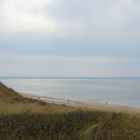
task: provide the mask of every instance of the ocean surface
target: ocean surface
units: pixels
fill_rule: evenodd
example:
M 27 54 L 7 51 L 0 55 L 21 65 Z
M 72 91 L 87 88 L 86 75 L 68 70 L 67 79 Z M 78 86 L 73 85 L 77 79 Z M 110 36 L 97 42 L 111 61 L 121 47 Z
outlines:
M 22 78 L 0 78 L 0 82 L 1 81 L 8 86 L 18 91 L 19 92 L 36 95 L 42 96 L 46 96 L 58 98 L 77 100 L 81 100 L 92 101 L 96 102 L 103 103 L 107 102 L 111 104 L 116 104 L 129 106 L 140 107 L 140 78 L 32 78 L 24 78 L 20 77 Z

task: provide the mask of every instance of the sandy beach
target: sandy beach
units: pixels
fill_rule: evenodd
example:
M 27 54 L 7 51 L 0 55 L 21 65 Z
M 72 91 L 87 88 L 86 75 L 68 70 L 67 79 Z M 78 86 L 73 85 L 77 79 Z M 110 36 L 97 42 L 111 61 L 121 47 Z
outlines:
M 111 111 L 117 112 L 121 112 L 135 114 L 140 114 L 140 108 L 136 107 L 132 107 L 128 106 L 120 105 L 109 104 L 108 102 L 107 105 L 105 101 L 105 103 L 101 103 L 89 101 L 85 101 L 71 100 L 51 97 L 41 96 L 33 95 L 24 93 L 20 93 L 22 96 L 34 99 L 40 100 L 45 102 L 58 104 L 71 106 L 80 108 L 84 109 L 95 110 L 108 111 L 113 112 Z

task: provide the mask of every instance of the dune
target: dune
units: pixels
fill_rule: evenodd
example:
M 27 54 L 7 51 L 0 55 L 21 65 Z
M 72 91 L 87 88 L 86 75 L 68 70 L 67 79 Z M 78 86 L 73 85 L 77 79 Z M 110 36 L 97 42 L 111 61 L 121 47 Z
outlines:
M 1 83 L 0 84 L 0 139 L 5 140 L 15 140 L 19 139 L 34 140 L 32 139 L 41 140 L 65 140 L 69 139 L 78 140 L 96 140 L 94 139 L 103 140 L 121 140 L 119 139 L 128 140 L 136 140 L 140 139 L 140 115 L 135 115 L 140 112 L 139 108 L 128 107 L 116 105 L 104 104 L 86 101 L 78 101 L 61 99 L 50 97 L 43 97 L 21 93 L 21 94 L 8 87 Z M 123 112 L 133 113 L 133 116 Z M 122 112 L 124 113 L 117 113 Z

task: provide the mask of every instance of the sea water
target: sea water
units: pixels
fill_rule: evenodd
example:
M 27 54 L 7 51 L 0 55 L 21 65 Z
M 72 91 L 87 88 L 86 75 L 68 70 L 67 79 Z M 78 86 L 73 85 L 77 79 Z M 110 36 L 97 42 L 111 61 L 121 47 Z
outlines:
M 58 98 L 68 99 L 68 98 L 72 100 L 83 100 L 103 103 L 107 102 L 111 104 L 116 104 L 129 106 L 140 107 L 140 78 L 35 78 L 31 77 L 33 78 L 0 78 L 0 82 L 1 81 L 8 86 L 20 92 L 35 95 L 42 96 L 46 96 Z

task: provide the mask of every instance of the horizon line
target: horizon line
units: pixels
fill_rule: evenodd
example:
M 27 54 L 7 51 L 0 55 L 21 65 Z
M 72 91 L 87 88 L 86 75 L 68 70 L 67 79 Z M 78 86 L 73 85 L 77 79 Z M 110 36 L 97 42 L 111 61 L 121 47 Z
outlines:
M 0 76 L 0 79 L 131 79 L 129 78 L 135 79 L 133 78 L 139 79 L 140 77 L 140 76 L 95 76 L 97 77 L 91 76 L 92 77 L 88 76 Z

